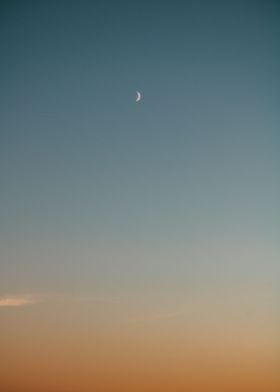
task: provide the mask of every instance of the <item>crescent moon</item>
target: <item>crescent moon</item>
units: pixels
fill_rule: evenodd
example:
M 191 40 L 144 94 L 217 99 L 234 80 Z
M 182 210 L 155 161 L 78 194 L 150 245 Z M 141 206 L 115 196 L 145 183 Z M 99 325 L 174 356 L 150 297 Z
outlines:
M 136 91 L 137 97 L 136 98 L 136 102 L 139 102 L 141 99 L 141 93 L 138 91 Z

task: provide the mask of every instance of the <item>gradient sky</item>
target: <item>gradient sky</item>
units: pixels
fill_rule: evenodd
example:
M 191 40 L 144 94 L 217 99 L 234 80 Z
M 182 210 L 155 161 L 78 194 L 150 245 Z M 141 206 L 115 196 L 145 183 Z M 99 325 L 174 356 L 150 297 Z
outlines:
M 55 392 L 202 391 L 269 392 L 277 390 L 280 353 L 279 327 L 280 221 L 280 108 L 280 8 L 277 1 L 142 1 L 0 1 L 0 338 L 1 354 L 0 389 L 6 392 Z M 141 103 L 135 102 L 136 90 L 142 91 Z

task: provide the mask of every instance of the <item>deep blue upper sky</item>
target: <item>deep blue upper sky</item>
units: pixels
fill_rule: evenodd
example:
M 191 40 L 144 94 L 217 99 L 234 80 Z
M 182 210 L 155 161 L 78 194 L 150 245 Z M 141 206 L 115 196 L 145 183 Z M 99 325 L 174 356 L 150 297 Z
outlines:
M 276 2 L 145 1 L 93 1 L 27 2 L 6 1 L 0 5 L 0 192 L 1 291 L 47 290 L 78 287 L 117 290 L 129 286 L 150 287 L 159 284 L 184 287 L 185 280 L 213 279 L 218 275 L 223 280 L 245 279 L 274 281 L 279 259 L 279 128 L 280 10 Z M 135 90 L 141 91 L 143 98 L 139 104 L 135 103 Z

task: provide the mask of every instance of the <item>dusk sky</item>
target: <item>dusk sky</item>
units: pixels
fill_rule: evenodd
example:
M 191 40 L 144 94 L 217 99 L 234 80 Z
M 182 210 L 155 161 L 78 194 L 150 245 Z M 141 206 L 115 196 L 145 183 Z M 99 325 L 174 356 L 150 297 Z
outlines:
M 121 1 L 12 1 L 0 1 L 0 364 L 0 391 L 10 392 L 279 392 L 280 330 L 280 48 L 280 7 L 277 1 Z M 137 90 L 143 95 L 139 103 L 135 101 Z

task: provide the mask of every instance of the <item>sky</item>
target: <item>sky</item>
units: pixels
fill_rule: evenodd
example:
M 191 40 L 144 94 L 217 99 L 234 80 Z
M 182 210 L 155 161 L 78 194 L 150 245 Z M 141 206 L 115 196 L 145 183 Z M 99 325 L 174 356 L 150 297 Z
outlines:
M 279 325 L 280 223 L 280 136 L 279 132 L 280 116 L 280 8 L 277 1 L 122 1 L 12 1 L 0 2 L 0 340 L 1 350 L 0 389 L 9 392 L 126 392 L 130 391 L 195 392 L 271 392 L 279 390 L 280 381 L 278 373 L 280 353 Z M 143 95 L 140 102 L 135 102 L 137 90 Z

